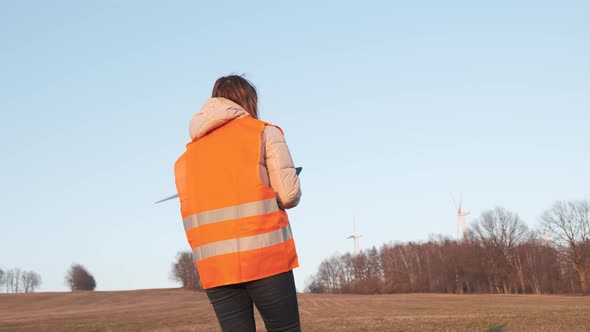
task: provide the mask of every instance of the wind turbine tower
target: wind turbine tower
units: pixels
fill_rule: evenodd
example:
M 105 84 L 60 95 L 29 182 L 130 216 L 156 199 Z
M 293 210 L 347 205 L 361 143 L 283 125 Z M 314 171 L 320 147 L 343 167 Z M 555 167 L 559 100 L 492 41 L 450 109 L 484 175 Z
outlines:
M 356 229 L 354 221 L 353 224 L 353 234 L 350 236 L 346 238 L 348 239 L 352 238 L 354 239 L 355 255 L 358 255 L 360 252 L 360 245 L 359 240 L 362 236 L 362 235 L 356 232 Z
M 456 209 L 457 209 L 457 237 L 459 238 L 462 231 L 463 237 L 465 240 L 466 236 L 466 228 L 465 217 L 469 215 L 471 211 L 463 210 L 462 209 L 462 193 L 460 196 L 460 201 L 458 207 L 455 200 L 453 196 L 451 195 L 454 204 Z
M 545 228 L 543 237 L 544 241 L 544 245 L 548 245 L 550 240 L 550 238 L 547 228 Z

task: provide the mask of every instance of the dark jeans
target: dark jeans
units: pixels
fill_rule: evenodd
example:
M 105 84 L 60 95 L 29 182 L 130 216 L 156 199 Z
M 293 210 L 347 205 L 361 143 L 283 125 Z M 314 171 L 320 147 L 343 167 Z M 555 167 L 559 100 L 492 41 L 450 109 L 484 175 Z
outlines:
M 223 332 L 236 331 L 256 331 L 252 305 L 255 304 L 264 321 L 267 331 L 300 331 L 300 326 L 298 306 L 295 285 L 292 270 L 277 275 L 258 280 L 237 284 L 218 287 L 207 289 L 206 292 L 213 306 L 220 325 Z

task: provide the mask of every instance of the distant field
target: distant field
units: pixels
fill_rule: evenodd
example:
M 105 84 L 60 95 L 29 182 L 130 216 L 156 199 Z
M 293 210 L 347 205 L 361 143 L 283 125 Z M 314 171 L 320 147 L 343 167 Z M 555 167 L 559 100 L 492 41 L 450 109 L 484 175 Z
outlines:
M 299 294 L 302 325 L 304 331 L 494 331 L 590 331 L 590 297 L 553 296 L 481 295 L 447 295 L 425 294 L 389 295 L 331 295 Z M 213 311 L 205 294 L 175 289 L 108 292 L 48 293 L 20 294 L 0 294 L 0 331 L 219 331 Z M 264 331 L 262 320 L 257 316 L 259 330 Z

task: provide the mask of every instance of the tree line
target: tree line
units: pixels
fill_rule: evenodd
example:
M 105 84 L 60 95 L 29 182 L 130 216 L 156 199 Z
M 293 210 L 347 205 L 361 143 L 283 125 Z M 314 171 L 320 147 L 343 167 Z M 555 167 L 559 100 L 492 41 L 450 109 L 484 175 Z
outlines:
M 35 292 L 39 287 L 42 280 L 40 275 L 33 271 L 23 271 L 20 269 L 16 268 L 5 271 L 0 268 L 0 290 L 4 289 L 6 293 L 24 293 Z M 174 281 L 180 282 L 183 289 L 202 290 L 202 288 L 192 255 L 190 251 L 178 252 L 175 262 L 172 265 L 170 276 Z M 78 263 L 73 263 L 68 269 L 64 278 L 65 285 L 69 287 L 71 291 L 93 291 L 96 287 L 96 280 L 86 267 Z
M 424 242 L 389 243 L 363 251 L 359 254 L 336 254 L 322 261 L 317 272 L 307 280 L 306 291 L 317 293 L 360 293 L 364 294 L 421 292 L 466 294 L 470 293 L 519 294 L 589 294 L 590 250 L 590 201 L 559 201 L 542 214 L 538 229 L 530 229 L 517 214 L 500 207 L 485 211 L 471 223 L 463 239 L 459 240 L 437 235 Z
M 36 271 L 24 271 L 18 268 L 14 268 L 6 271 L 0 269 L 0 290 L 4 289 L 6 293 L 29 293 L 34 292 L 40 287 L 42 280 L 41 276 Z M 66 275 L 64 279 L 65 283 L 72 291 L 85 290 L 94 290 L 96 286 L 96 282 L 93 275 L 83 266 L 74 262 L 66 272 Z
M 38 289 L 42 281 L 41 276 L 34 271 L 24 271 L 18 268 L 14 268 L 6 271 L 0 270 L 0 289 L 4 288 L 7 293 L 28 293 L 33 292 Z

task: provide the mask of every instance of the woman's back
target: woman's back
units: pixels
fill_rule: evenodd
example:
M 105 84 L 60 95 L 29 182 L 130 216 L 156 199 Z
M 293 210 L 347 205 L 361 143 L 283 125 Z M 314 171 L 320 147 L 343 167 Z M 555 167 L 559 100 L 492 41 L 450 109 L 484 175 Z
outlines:
M 281 208 L 289 209 L 295 207 L 299 202 L 301 195 L 300 182 L 295 170 L 294 164 L 288 148 L 283 134 L 281 130 L 275 126 L 269 125 L 264 128 L 261 141 L 260 176 L 263 182 L 268 186 L 272 187 L 276 194 L 278 203 Z M 212 98 L 207 100 L 199 112 L 194 115 L 190 122 L 189 132 L 192 140 L 198 140 L 217 128 L 233 120 L 246 116 L 251 116 L 241 106 L 230 100 L 223 98 Z
M 226 76 L 216 81 L 211 97 L 191 120 L 189 132 L 192 140 L 175 165 L 176 182 L 186 234 L 202 284 L 215 310 L 222 331 L 255 331 L 253 304 L 257 307 L 269 331 L 300 331 L 297 298 L 292 270 L 299 265 L 289 219 L 285 210 L 297 206 L 301 195 L 300 182 L 281 129 L 258 119 L 256 89 L 241 76 Z

